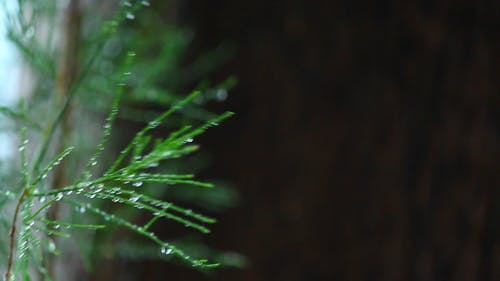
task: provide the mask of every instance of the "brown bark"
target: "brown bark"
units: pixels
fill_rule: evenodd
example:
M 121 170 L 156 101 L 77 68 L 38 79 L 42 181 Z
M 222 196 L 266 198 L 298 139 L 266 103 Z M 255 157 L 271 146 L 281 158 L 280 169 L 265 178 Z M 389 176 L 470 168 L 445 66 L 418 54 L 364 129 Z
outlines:
M 80 35 L 81 21 L 80 0 L 71 0 L 64 11 L 63 18 L 62 37 L 59 50 L 60 54 L 56 76 L 56 96 L 59 106 L 63 104 L 69 96 L 74 86 L 78 73 L 78 69 L 80 64 L 79 59 Z M 59 143 L 60 150 L 64 149 L 71 133 L 71 104 L 62 117 L 61 123 Z M 54 171 L 53 188 L 56 189 L 61 188 L 67 185 L 66 168 L 64 158 Z M 47 217 L 51 220 L 57 220 L 59 216 L 60 207 L 57 202 L 49 209 Z M 48 260 L 48 267 L 50 276 L 56 276 L 56 270 L 57 258 L 51 255 Z
M 196 27 L 201 50 L 224 40 L 234 42 L 238 55 L 217 77 L 235 73 L 241 81 L 224 106 L 238 113 L 235 118 L 210 135 L 210 143 L 204 147 L 215 146 L 213 176 L 230 177 L 241 192 L 242 206 L 230 215 L 224 215 L 214 235 L 224 249 L 238 249 L 249 256 L 253 265 L 246 270 L 222 273 L 220 280 L 411 280 L 417 281 L 444 280 L 500 280 L 499 226 L 500 186 L 498 169 L 499 143 L 498 119 L 499 90 L 497 18 L 500 3 L 489 1 L 218 1 L 190 1 L 191 24 Z M 199 275 L 189 280 L 203 280 Z

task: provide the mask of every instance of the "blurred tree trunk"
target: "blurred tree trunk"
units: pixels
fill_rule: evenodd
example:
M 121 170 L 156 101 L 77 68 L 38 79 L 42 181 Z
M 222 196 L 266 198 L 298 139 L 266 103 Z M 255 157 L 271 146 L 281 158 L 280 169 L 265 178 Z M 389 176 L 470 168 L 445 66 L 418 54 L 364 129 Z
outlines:
M 236 72 L 241 82 L 225 106 L 239 113 L 231 125 L 226 125 L 226 141 L 208 139 L 209 147 L 215 147 L 213 175 L 233 175 L 233 181 L 242 191 L 243 205 L 229 217 L 225 217 L 214 233 L 222 248 L 240 250 L 250 256 L 253 266 L 247 270 L 221 273 L 225 280 L 410 280 L 420 281 L 443 280 L 466 281 L 500 280 L 500 188 L 498 164 L 499 150 L 499 89 L 497 48 L 499 3 L 491 1 L 428 1 L 420 2 L 360 1 L 189 1 L 186 21 L 197 30 L 199 49 L 205 49 L 223 40 L 236 44 L 238 55 L 219 77 Z M 202 280 L 198 275 L 188 280 Z
M 63 24 L 60 30 L 61 34 L 58 44 L 58 51 L 60 55 L 57 65 L 55 86 L 56 104 L 61 107 L 69 97 L 77 79 L 80 63 L 79 51 L 81 47 L 81 23 L 82 17 L 80 0 L 70 0 L 66 7 L 62 10 L 61 19 Z M 75 261 L 75 250 L 73 246 L 72 249 L 67 249 L 68 254 L 63 259 L 54 255 L 49 255 L 48 262 L 49 275 L 55 277 L 55 280 L 67 280 L 75 274 L 80 266 Z M 71 119 L 71 104 L 63 114 L 59 134 L 59 152 L 66 148 L 70 139 L 73 128 L 72 124 L 75 123 Z M 60 165 L 55 169 L 53 183 L 53 189 L 60 189 L 68 184 L 65 160 L 62 160 Z M 55 203 L 49 210 L 47 216 L 49 220 L 60 220 L 61 205 Z M 52 239 L 58 241 L 57 237 L 53 235 Z

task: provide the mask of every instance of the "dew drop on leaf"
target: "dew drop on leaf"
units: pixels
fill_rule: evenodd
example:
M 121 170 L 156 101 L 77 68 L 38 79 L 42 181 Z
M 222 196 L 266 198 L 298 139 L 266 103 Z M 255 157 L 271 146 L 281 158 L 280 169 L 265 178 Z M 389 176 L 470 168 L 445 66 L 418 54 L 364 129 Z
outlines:
M 162 253 L 160 254 L 167 255 L 168 255 L 172 253 L 174 251 L 170 248 L 168 248 L 162 247 L 160 251 Z
M 145 167 L 149 168 L 158 167 L 159 165 L 159 163 L 157 162 L 153 162 L 149 164 Z
M 26 229 L 30 229 L 35 223 L 36 222 L 32 221 L 31 222 L 27 224 Z
M 155 120 L 154 120 L 150 122 L 149 125 L 151 128 L 154 128 L 156 127 L 161 123 Z
M 217 101 L 222 101 L 226 100 L 227 96 L 227 91 L 224 89 L 218 89 L 216 93 L 216 97 Z
M 55 243 L 51 240 L 50 240 L 47 246 L 49 252 L 53 253 L 56 249 Z
M 130 13 L 132 12 L 127 12 L 126 14 L 126 18 L 130 20 L 134 20 L 135 18 L 134 14 Z

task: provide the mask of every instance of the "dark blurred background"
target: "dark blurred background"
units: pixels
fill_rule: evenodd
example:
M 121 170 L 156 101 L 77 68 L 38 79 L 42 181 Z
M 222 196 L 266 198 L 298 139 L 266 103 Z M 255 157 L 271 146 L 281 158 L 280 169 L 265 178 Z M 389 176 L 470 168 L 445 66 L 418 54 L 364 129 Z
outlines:
M 218 80 L 235 73 L 240 81 L 225 103 L 214 106 L 215 110 L 228 109 L 237 112 L 236 116 L 222 126 L 207 133 L 201 140 L 202 146 L 212 154 L 212 166 L 203 174 L 232 182 L 240 192 L 241 204 L 221 216 L 207 242 L 216 248 L 237 251 L 247 256 L 250 262 L 246 269 L 221 269 L 206 275 L 184 267 L 154 263 L 144 265 L 144 276 L 157 276 L 163 272 L 166 280 L 247 280 L 272 281 L 319 280 L 352 281 L 401 280 L 430 281 L 500 280 L 500 171 L 499 167 L 500 105 L 499 65 L 500 1 L 246 1 L 212 0 L 208 1 L 178 1 L 177 21 L 195 31 L 195 43 L 190 51 L 193 55 L 226 41 L 235 51 L 228 62 L 211 77 Z

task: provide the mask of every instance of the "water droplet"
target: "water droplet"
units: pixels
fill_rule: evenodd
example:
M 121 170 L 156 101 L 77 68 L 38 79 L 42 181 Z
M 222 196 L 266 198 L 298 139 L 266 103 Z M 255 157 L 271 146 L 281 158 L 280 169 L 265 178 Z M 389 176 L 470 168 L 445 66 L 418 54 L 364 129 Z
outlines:
M 160 166 L 159 165 L 159 163 L 157 162 L 153 162 L 149 164 L 145 167 L 151 168 Z
M 56 249 L 55 243 L 51 240 L 50 239 L 47 247 L 49 252 L 53 253 Z
M 97 161 L 92 161 L 91 164 L 91 166 L 93 166 L 97 165 Z
M 141 1 L 141 4 L 144 6 L 150 6 L 150 3 L 147 1 Z
M 137 181 L 139 182 L 134 182 L 132 185 L 136 187 L 138 187 L 142 186 L 143 182 Z
M 165 158 L 170 156 L 172 155 L 172 151 L 168 150 L 166 151 L 165 151 L 161 153 L 161 157 Z
M 96 188 L 94 192 L 97 193 L 101 192 L 103 190 L 104 186 L 104 184 L 98 184 L 96 187 Z
M 130 7 L 132 7 L 132 3 L 131 3 L 128 1 L 124 1 L 123 4 L 123 6 Z
M 155 128 L 161 123 L 158 121 L 154 120 L 150 122 L 149 123 L 149 124 L 151 128 Z
M 217 101 L 222 101 L 226 100 L 228 95 L 226 90 L 224 89 L 218 89 L 216 93 L 216 97 Z
M 162 253 L 160 254 L 168 255 L 173 253 L 173 250 L 170 248 L 168 248 L 162 247 L 160 251 Z
M 57 192 L 56 198 L 55 196 L 56 201 L 60 201 L 63 197 L 63 196 L 62 192 L 58 193 Z
M 189 138 L 184 141 L 187 143 L 189 143 L 193 142 L 193 138 Z
M 130 20 L 134 20 L 135 18 L 134 14 L 130 13 L 132 12 L 127 12 L 126 14 L 126 18 Z
M 139 195 L 137 196 L 130 197 L 130 199 L 128 199 L 132 202 L 137 202 L 140 198 L 142 196 Z

